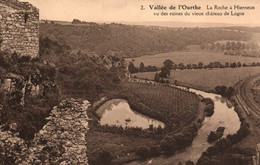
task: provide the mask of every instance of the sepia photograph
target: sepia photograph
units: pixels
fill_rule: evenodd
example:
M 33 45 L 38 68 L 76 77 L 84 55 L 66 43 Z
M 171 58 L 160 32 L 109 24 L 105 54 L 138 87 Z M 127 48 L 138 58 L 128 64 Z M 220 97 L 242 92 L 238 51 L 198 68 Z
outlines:
M 260 165 L 260 8 L 260 0 L 96 0 L 0 0 L 0 165 Z

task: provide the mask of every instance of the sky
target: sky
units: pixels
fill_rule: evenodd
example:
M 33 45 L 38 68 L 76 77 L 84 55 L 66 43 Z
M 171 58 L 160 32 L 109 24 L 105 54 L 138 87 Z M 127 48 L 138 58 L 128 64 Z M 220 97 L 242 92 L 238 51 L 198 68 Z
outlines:
M 56 20 L 67 21 L 71 21 L 76 18 L 83 21 L 92 22 L 157 22 L 161 21 L 172 22 L 185 22 L 220 23 L 242 24 L 245 25 L 255 25 L 260 26 L 260 18 L 259 20 L 260 12 L 260 0 L 20 0 L 22 1 L 26 1 L 31 3 L 35 6 L 40 9 L 40 19 Z M 248 11 L 238 10 L 234 12 L 245 12 L 245 16 L 239 16 L 241 17 L 233 16 L 154 16 L 153 12 L 158 12 L 161 14 L 162 11 L 150 10 L 148 5 L 163 5 L 167 6 L 174 5 L 172 6 L 185 5 L 189 6 L 193 5 L 202 6 L 202 12 L 207 12 L 206 7 L 207 6 L 221 5 L 230 6 L 238 5 L 243 6 L 254 6 L 256 10 L 246 10 Z M 145 6 L 145 10 L 141 10 L 141 5 Z M 166 12 L 180 12 L 178 11 L 168 11 Z

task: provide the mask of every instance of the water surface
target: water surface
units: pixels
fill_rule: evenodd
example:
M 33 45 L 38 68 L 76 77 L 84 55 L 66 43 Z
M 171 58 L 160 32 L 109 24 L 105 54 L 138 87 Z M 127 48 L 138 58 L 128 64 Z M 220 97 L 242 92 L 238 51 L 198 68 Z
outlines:
M 113 99 L 108 101 L 98 108 L 96 112 L 101 117 L 100 122 L 101 125 L 105 125 L 105 124 L 109 125 L 113 125 L 125 127 L 139 127 L 143 129 L 147 129 L 151 125 L 153 125 L 153 127 L 157 127 L 160 125 L 163 129 L 165 126 L 163 122 L 162 122 L 148 117 L 132 110 L 129 105 L 127 101 L 122 99 Z

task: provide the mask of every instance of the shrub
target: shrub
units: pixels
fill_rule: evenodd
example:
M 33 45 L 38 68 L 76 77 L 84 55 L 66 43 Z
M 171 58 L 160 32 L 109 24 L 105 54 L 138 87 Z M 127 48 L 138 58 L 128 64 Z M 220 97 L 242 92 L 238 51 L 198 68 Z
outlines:
M 209 117 L 213 115 L 214 113 L 214 105 L 210 104 L 208 104 L 205 108 L 204 110 L 206 114 L 205 115 Z
M 149 148 L 145 146 L 141 146 L 143 147 L 139 147 L 136 151 L 136 155 L 143 159 L 144 159 L 150 156 L 149 152 Z

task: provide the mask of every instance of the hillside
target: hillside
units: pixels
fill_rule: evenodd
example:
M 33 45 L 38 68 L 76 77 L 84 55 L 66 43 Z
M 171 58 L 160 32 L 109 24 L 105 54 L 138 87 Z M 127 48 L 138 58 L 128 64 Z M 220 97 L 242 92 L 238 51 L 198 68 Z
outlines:
M 94 52 L 99 55 L 114 54 L 119 57 L 136 57 L 149 54 L 153 54 L 178 50 L 182 50 L 189 45 L 197 45 L 206 44 L 221 40 L 249 40 L 252 34 L 250 33 L 228 30 L 228 31 L 221 28 L 176 28 L 156 27 L 136 26 L 117 24 L 98 24 L 94 23 L 84 24 L 76 24 L 64 25 L 52 23 L 42 23 L 40 26 L 40 37 L 47 37 L 60 42 L 69 46 L 74 50 L 85 50 L 89 52 Z

